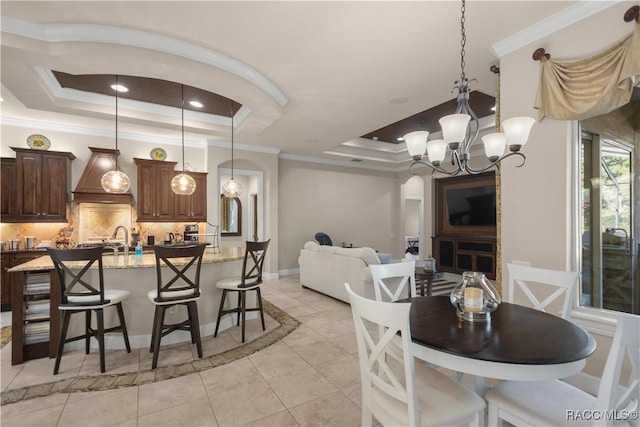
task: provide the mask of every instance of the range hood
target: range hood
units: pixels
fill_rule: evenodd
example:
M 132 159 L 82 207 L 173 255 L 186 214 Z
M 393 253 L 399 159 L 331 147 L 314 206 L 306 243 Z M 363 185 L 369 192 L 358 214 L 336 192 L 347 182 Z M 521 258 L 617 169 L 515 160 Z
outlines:
M 105 172 L 115 169 L 116 157 L 120 154 L 119 150 L 89 147 L 92 153 L 90 158 L 83 172 L 73 193 L 73 201 L 77 203 L 109 203 L 132 204 L 133 200 L 132 194 L 129 192 L 121 194 L 108 193 L 101 187 L 101 179 Z

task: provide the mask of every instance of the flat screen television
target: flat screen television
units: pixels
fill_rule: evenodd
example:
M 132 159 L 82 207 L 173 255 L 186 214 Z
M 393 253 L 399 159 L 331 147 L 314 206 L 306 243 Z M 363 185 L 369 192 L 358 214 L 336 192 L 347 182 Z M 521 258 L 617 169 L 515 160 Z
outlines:
M 496 189 L 495 185 L 484 185 L 478 186 L 458 188 L 452 188 L 446 191 L 446 200 L 447 214 L 449 225 L 454 226 L 496 226 Z

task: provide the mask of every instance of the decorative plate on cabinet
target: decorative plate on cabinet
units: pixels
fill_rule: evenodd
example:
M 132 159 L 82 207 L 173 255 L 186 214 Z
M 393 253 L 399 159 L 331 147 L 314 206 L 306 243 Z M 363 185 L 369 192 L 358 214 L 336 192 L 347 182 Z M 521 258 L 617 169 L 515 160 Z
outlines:
M 32 149 L 43 150 L 47 150 L 50 148 L 51 144 L 50 140 L 46 137 L 42 135 L 38 134 L 31 134 L 27 139 L 27 145 Z
M 151 159 L 155 160 L 159 160 L 162 161 L 166 159 L 167 155 L 166 151 L 162 148 L 156 147 L 151 150 L 150 155 Z

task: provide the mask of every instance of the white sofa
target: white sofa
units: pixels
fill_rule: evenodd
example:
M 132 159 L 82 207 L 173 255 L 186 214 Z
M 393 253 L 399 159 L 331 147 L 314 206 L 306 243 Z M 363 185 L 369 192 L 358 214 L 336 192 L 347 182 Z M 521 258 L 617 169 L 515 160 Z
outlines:
M 345 248 L 333 246 L 322 246 L 309 240 L 304 246 L 298 259 L 300 268 L 300 283 L 304 286 L 348 303 L 348 298 L 343 284 L 347 282 L 355 293 L 373 299 L 373 284 L 368 264 L 381 264 L 380 260 L 374 249 L 368 247 L 352 248 Z

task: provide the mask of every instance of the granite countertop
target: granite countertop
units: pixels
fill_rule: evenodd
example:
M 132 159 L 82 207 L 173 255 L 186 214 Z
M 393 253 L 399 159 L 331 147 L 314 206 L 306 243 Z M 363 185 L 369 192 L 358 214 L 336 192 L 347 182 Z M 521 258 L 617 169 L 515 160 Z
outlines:
M 103 255 L 103 269 L 124 269 L 155 268 L 156 264 L 155 255 L 152 253 L 145 253 L 137 258 L 131 251 L 129 256 L 125 257 L 121 252 L 117 257 L 111 253 L 105 252 Z M 203 260 L 203 264 L 218 263 L 243 259 L 245 251 L 245 247 L 222 247 L 218 253 L 214 253 L 212 248 L 206 248 Z M 47 255 L 43 256 L 16 266 L 8 270 L 10 273 L 17 272 L 33 271 L 53 269 L 53 264 L 51 258 Z M 184 262 L 177 260 L 174 265 L 183 265 L 187 263 L 186 257 Z M 84 263 L 78 262 L 78 268 L 84 267 Z M 73 263 L 67 264 L 73 269 Z M 92 268 L 97 268 L 97 264 L 93 264 Z
M 27 253 L 45 253 L 47 249 L 43 248 L 36 248 L 32 249 L 24 249 L 12 250 L 10 249 L 0 250 L 1 255 L 2 254 L 6 254 Z

